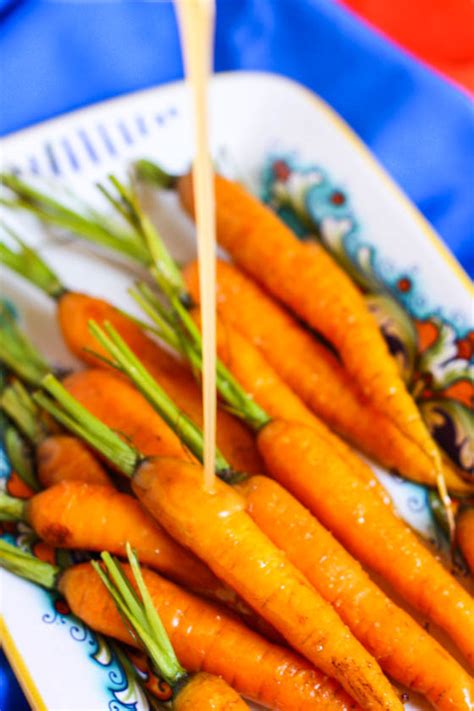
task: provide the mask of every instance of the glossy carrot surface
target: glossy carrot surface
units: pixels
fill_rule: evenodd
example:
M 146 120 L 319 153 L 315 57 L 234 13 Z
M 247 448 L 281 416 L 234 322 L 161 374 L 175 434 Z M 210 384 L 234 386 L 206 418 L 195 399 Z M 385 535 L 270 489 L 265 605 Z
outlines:
M 67 435 L 57 435 L 47 436 L 36 448 L 36 463 L 38 479 L 45 488 L 66 480 L 74 480 L 105 485 L 111 485 L 111 480 L 104 468 L 90 449 L 77 438 Z
M 385 578 L 413 606 L 445 630 L 470 662 L 474 664 L 474 600 L 425 546 L 411 529 L 363 482 L 348 473 L 346 464 L 308 426 L 280 421 L 273 421 L 262 430 L 257 440 L 270 473 L 318 518 L 353 555 Z
M 303 505 L 277 483 L 267 477 L 254 476 L 237 486 L 247 501 L 246 510 L 257 524 L 303 573 L 323 597 L 331 603 L 356 637 L 377 660 L 387 674 L 403 685 L 425 696 L 439 711 L 469 711 L 474 703 L 474 689 L 471 677 L 410 615 L 396 605 L 371 579 L 361 566 Z
M 202 489 L 202 467 L 182 461 L 162 458 L 147 461 L 139 466 L 132 483 L 133 489 L 146 508 L 154 515 L 171 535 L 205 561 L 214 573 L 231 587 L 257 612 L 280 632 L 293 647 L 324 672 L 333 677 L 366 709 L 399 709 L 401 705 L 396 695 L 375 661 L 352 635 L 329 604 L 314 590 L 307 580 L 257 526 L 245 511 L 245 499 L 223 482 L 217 479 L 213 493 Z
M 239 269 L 223 261 L 217 261 L 217 299 L 219 312 L 224 322 L 233 326 L 263 353 L 268 362 L 305 404 L 331 428 L 363 452 L 390 470 L 395 470 L 412 480 L 432 486 L 437 486 L 432 459 L 400 431 L 388 417 L 378 411 L 354 389 L 353 382 L 336 357 L 295 320 L 288 312 Z M 467 494 L 473 492 L 473 487 L 463 480 L 453 466 L 444 462 L 444 473 L 448 487 L 451 491 Z M 197 268 L 194 261 L 184 272 L 187 284 L 194 299 L 199 299 Z
M 97 342 L 91 335 L 88 328 L 89 320 L 94 320 L 99 324 L 108 320 L 118 331 L 128 345 L 184 413 L 188 414 L 197 424 L 202 424 L 202 406 L 200 389 L 189 370 L 144 333 L 139 327 L 104 300 L 94 298 L 81 294 L 68 292 L 59 300 L 58 316 L 63 336 L 69 348 L 76 356 L 94 367 L 99 367 L 103 364 L 85 349 L 89 349 L 102 355 L 106 355 Z M 253 473 L 262 472 L 263 464 L 251 434 L 245 426 L 220 407 L 217 416 L 217 444 L 232 466 L 237 470 Z
M 181 664 L 190 672 L 204 671 L 221 676 L 241 694 L 278 711 L 345 711 L 358 708 L 336 683 L 312 668 L 309 663 L 289 650 L 270 643 L 248 628 L 228 612 L 185 591 L 149 570 L 143 569 L 143 577 Z M 94 629 L 132 645 L 136 645 L 110 598 L 103 594 L 103 586 L 88 563 L 73 567 L 65 572 L 60 581 L 60 588 L 74 613 Z

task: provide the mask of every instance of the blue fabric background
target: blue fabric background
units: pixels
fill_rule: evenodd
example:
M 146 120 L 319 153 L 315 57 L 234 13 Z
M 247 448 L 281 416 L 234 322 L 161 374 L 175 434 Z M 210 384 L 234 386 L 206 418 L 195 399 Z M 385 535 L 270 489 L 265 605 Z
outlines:
M 474 276 L 474 117 L 472 104 L 467 95 L 393 45 L 335 2 L 318 0 L 218 0 L 215 70 L 242 68 L 275 71 L 302 82 L 326 99 L 351 125 L 436 228 L 470 274 Z M 84 2 L 32 0 L 0 0 L 0 133 L 5 134 L 69 110 L 115 95 L 182 77 L 182 70 L 174 12 L 170 2 L 134 1 Z M 8 701 L 0 695 L 0 711 L 21 710 L 18 699 Z M 13 687 L 0 679 L 2 693 Z

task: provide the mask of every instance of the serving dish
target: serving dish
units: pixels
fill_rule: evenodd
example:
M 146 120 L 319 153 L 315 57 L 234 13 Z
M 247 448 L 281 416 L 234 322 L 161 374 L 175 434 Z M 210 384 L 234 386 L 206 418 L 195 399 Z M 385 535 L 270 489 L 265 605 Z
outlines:
M 468 279 L 419 213 L 403 195 L 350 130 L 320 99 L 288 80 L 272 75 L 241 72 L 215 76 L 212 86 L 212 122 L 214 154 L 220 168 L 243 181 L 284 212 L 289 206 L 296 215 L 304 211 L 312 217 L 328 247 L 358 267 L 360 273 L 396 294 L 411 316 L 396 334 L 430 333 L 425 362 L 439 386 L 436 397 L 424 398 L 443 425 L 450 433 L 453 456 L 466 461 L 462 427 L 456 416 L 456 397 L 442 388 L 443 377 L 449 385 L 467 380 L 471 298 Z M 97 200 L 93 184 L 111 172 L 124 176 L 131 159 L 146 156 L 157 160 L 172 172 L 180 173 L 190 164 L 191 144 L 188 98 L 181 82 L 93 106 L 8 137 L 2 146 L 4 168 L 28 177 L 59 180 L 89 202 Z M 49 595 L 1 570 L 1 631 L 7 653 L 33 708 L 58 710 L 147 709 L 147 701 L 105 643 L 90 632 Z M 131 310 L 125 291 L 130 282 L 130 268 L 119 260 L 107 258 L 77 240 L 54 238 L 25 215 L 8 215 L 8 222 L 44 253 L 47 259 L 71 287 L 104 297 Z M 62 343 L 48 301 L 18 279 L 2 273 L 2 289 L 18 310 L 28 334 L 50 360 L 63 367 L 76 365 Z M 439 541 L 427 503 L 426 490 L 378 470 L 403 516 L 428 539 Z M 193 236 L 172 195 L 149 206 L 176 258 L 184 261 L 194 254 Z M 401 361 L 410 378 L 415 378 L 410 354 L 415 345 L 407 339 Z M 8 464 L 2 461 L 2 485 L 8 489 Z M 447 415 L 438 405 L 442 397 L 453 403 Z M 21 543 L 28 546 L 32 537 L 26 528 L 21 533 Z M 405 708 L 425 708 L 412 695 Z

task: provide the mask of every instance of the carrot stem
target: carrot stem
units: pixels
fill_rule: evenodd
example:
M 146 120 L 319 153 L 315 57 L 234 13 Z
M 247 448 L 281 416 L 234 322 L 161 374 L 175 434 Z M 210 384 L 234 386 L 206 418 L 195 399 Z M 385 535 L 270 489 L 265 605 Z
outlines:
M 178 177 L 167 173 L 162 167 L 151 161 L 146 159 L 139 159 L 133 165 L 136 177 L 144 182 L 152 185 L 155 187 L 163 189 L 172 189 L 176 184 Z
M 12 468 L 25 483 L 34 491 L 39 491 L 41 487 L 36 477 L 33 462 L 29 452 L 27 452 L 24 441 L 15 427 L 7 425 L 4 432 L 4 443 L 7 456 Z
M 144 581 L 138 559 L 127 542 L 127 555 L 135 582 L 138 589 L 138 595 L 125 575 L 120 562 L 105 551 L 101 555 L 105 570 L 96 562 L 91 563 L 113 599 L 117 607 L 134 638 L 138 640 L 145 649 L 159 674 L 173 687 L 187 678 L 187 673 L 179 663 L 164 627 Z
M 16 251 L 7 246 L 4 242 L 0 242 L 0 261 L 10 269 L 16 272 L 45 292 L 47 295 L 56 300 L 60 298 L 66 291 L 59 278 L 40 257 L 35 250 L 30 247 L 10 228 L 6 224 L 2 222 L 2 226 L 4 230 L 18 245 L 19 249 Z
M 91 446 L 102 454 L 109 460 L 124 474 L 130 477 L 134 474 L 136 468 L 143 459 L 142 455 L 124 441 L 85 408 L 72 396 L 67 391 L 53 375 L 49 374 L 42 380 L 42 387 L 52 398 L 48 397 L 42 392 L 35 393 L 33 397 L 38 404 L 68 429 L 83 439 Z
M 3 391 L 0 397 L 0 407 L 16 425 L 32 444 L 37 445 L 44 439 L 47 434 L 46 429 L 40 418 L 40 413 L 39 409 L 26 389 L 19 380 L 15 380 L 12 384 L 6 387 Z
M 50 590 L 56 589 L 58 580 L 61 570 L 60 568 L 49 563 L 40 560 L 34 556 L 5 541 L 0 539 L 0 566 L 17 575 L 43 587 Z
M 11 174 L 2 174 L 2 183 L 14 194 L 15 198 L 2 201 L 11 207 L 28 211 L 43 221 L 69 231 L 94 243 L 121 253 L 146 266 L 149 261 L 149 257 L 141 242 L 137 237 L 134 232 L 124 231 L 122 227 L 86 205 L 81 205 L 82 213 L 78 207 L 74 208 L 62 203 Z
M 0 307 L 0 361 L 19 376 L 23 380 L 33 385 L 39 385 L 43 377 L 49 372 L 49 368 L 45 361 L 33 345 L 20 329 L 10 311 L 3 303 Z
M 3 492 L 0 492 L 0 521 L 26 521 L 26 501 L 18 498 L 12 497 Z
M 102 330 L 96 322 L 90 321 L 89 326 L 90 331 L 103 347 L 109 352 L 113 359 L 113 365 L 123 371 L 129 377 L 158 413 L 167 423 L 196 457 L 202 461 L 203 453 L 203 439 L 202 432 L 188 416 L 177 407 L 109 322 L 105 322 Z M 231 469 L 221 452 L 216 450 L 216 468 L 218 472 L 227 474 Z

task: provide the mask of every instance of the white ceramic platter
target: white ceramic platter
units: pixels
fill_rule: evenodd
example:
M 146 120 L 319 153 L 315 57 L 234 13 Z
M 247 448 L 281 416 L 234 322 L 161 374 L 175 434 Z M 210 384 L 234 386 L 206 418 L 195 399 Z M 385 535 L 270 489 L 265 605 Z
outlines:
M 394 185 L 351 131 L 323 102 L 298 85 L 276 76 L 243 72 L 216 76 L 212 86 L 212 133 L 216 161 L 254 189 L 259 189 L 261 172 L 270 154 L 289 155 L 320 166 L 344 187 L 363 232 L 364 244 L 372 246 L 379 259 L 380 272 L 390 281 L 406 274 L 416 283 L 413 302 L 420 316 L 438 315 L 461 334 L 470 326 L 471 298 L 466 277 L 421 216 Z M 123 175 L 131 158 L 147 156 L 156 159 L 172 172 L 180 173 L 188 166 L 191 154 L 189 111 L 185 87 L 180 83 L 138 93 L 82 110 L 8 137 L 2 144 L 3 167 L 19 171 L 21 175 L 57 179 L 88 200 L 98 200 L 92 184 L 112 171 Z M 0 578 L 1 626 L 8 655 L 34 708 L 58 711 L 101 711 L 107 709 L 146 709 L 146 705 L 105 646 L 73 619 L 55 610 L 50 596 L 2 571 Z M 57 241 L 25 215 L 8 216 L 9 222 L 32 244 L 37 245 L 68 286 L 104 297 L 131 310 L 125 289 L 131 283 L 130 270 L 125 264 L 98 254 L 79 241 Z M 2 289 L 18 308 L 26 330 L 51 361 L 64 366 L 75 364 L 61 342 L 51 304 L 23 281 L 3 271 Z M 171 197 L 152 206 L 161 228 L 176 256 L 185 260 L 195 252 L 190 226 Z M 404 516 L 426 536 L 434 536 L 423 489 L 381 474 Z M 405 708 L 424 708 L 413 696 Z

